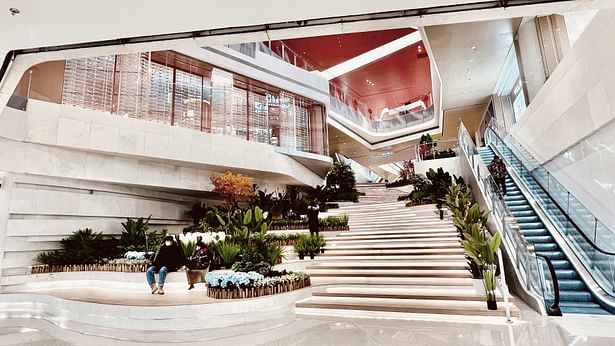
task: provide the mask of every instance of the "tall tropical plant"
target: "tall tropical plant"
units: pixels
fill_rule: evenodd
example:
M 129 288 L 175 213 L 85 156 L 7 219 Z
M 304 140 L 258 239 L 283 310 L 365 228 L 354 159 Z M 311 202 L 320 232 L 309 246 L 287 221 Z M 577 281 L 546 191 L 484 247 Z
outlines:
M 147 243 L 146 234 L 149 229 L 149 222 L 151 218 L 151 215 L 146 219 L 142 217 L 135 219 L 127 218 L 126 222 L 121 223 L 123 230 L 119 242 L 119 250 L 123 252 L 130 251 L 145 251 L 148 246 L 146 246 Z M 149 250 L 154 250 L 150 248 Z

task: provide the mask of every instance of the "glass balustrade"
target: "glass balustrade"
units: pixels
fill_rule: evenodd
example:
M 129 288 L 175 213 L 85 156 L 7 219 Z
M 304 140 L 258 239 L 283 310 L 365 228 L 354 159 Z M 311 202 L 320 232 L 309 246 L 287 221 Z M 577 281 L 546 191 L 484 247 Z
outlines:
M 549 315 L 562 315 L 558 308 L 559 300 L 556 296 L 557 286 L 553 284 L 557 279 L 555 272 L 548 269 L 549 259 L 543 258 L 537 256 L 532 245 L 523 236 L 498 187 L 480 156 L 479 152 L 465 126 L 461 122 L 459 130 L 459 146 L 466 157 L 480 189 L 485 197 L 490 211 L 500 233 L 512 263 L 517 269 L 518 278 L 527 290 L 545 302 L 545 309 Z
M 558 181 L 543 167 L 513 138 L 509 136 L 502 138 L 497 130 L 492 127 L 488 127 L 485 134 L 486 143 L 493 146 L 521 180 L 530 194 L 577 255 L 581 261 L 598 284 L 608 295 L 615 296 L 615 234 L 599 220 Z

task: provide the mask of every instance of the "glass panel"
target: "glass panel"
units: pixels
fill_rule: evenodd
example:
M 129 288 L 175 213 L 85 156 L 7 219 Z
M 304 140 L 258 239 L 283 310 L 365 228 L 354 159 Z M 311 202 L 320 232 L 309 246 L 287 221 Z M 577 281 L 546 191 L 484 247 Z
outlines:
M 227 132 L 228 135 L 239 138 L 247 139 L 247 128 L 248 124 L 247 113 L 247 107 L 248 99 L 247 90 L 239 88 L 234 86 L 233 89 L 232 117 L 230 123 L 231 127 L 230 129 L 230 133 Z
M 268 118 L 266 98 L 264 94 L 260 94 L 250 90 L 249 95 L 249 106 L 248 106 L 250 125 L 250 131 L 249 140 L 262 143 L 269 143 L 271 135 L 271 130 L 268 126 Z
M 231 130 L 232 95 L 233 85 L 233 75 L 219 69 L 213 68 L 211 84 L 212 82 L 211 103 L 212 110 L 211 127 L 211 132 L 215 134 L 223 134 L 228 133 L 230 136 Z
M 177 70 L 175 80 L 174 125 L 197 130 L 201 130 L 202 98 L 202 89 L 203 77 Z
M 64 81 L 62 93 L 62 103 L 68 105 L 76 106 L 100 111 L 111 112 L 112 108 L 113 86 L 113 82 L 115 63 L 115 56 L 103 56 L 99 57 L 72 59 L 66 60 L 64 72 Z

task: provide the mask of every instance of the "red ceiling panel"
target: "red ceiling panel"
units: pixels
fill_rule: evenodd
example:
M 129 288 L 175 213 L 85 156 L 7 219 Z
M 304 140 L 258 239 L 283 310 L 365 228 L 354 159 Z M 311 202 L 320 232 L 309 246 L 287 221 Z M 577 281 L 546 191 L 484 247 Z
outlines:
M 423 43 L 420 42 L 367 65 L 336 78 L 332 81 L 343 88 L 349 88 L 356 94 L 361 95 L 361 100 L 377 113 L 384 107 L 393 108 L 423 96 L 431 91 L 430 58 L 417 58 L 418 48 Z M 368 80 L 374 84 L 369 83 Z
M 402 29 L 335 35 L 312 37 L 288 40 L 284 40 L 284 43 L 298 54 L 305 56 L 317 66 L 321 69 L 326 69 L 373 49 L 406 35 L 416 30 L 411 28 Z
M 335 78 L 332 82 L 346 92 L 358 96 L 359 100 L 373 110 L 374 115 L 379 114 L 383 107 L 387 107 L 391 109 L 408 102 L 414 101 L 431 92 L 431 83 L 430 62 L 428 57 L 418 58 L 419 53 L 425 53 L 423 43 L 419 42 L 362 67 Z M 309 62 L 322 70 L 329 68 L 415 31 L 414 28 L 359 33 L 303 38 L 299 39 L 285 40 L 285 44 L 298 54 L 306 56 Z

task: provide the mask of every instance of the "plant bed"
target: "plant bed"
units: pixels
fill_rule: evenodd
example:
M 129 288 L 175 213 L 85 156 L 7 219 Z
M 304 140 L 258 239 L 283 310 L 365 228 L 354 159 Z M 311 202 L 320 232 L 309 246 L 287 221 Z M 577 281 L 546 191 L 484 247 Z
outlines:
M 266 277 L 254 272 L 245 273 L 241 272 L 225 271 L 227 272 L 213 272 L 208 274 L 207 279 L 207 293 L 208 297 L 216 299 L 239 299 L 252 298 L 288 292 L 298 289 L 311 286 L 310 276 L 304 273 L 294 273 L 290 272 L 281 276 Z
M 94 264 L 85 264 L 63 265 L 36 265 L 31 267 L 31 274 L 42 274 L 60 272 L 69 272 L 92 271 L 129 272 L 127 273 L 144 272 L 147 270 L 149 261 L 145 261 L 142 263 L 116 263 Z

